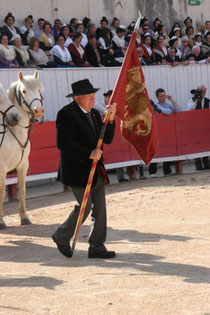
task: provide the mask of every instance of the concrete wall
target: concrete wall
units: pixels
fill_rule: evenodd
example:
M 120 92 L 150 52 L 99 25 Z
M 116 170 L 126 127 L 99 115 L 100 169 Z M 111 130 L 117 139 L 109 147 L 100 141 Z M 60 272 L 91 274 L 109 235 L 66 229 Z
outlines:
M 32 14 L 35 20 L 42 16 L 51 22 L 56 18 L 60 18 L 65 23 L 69 22 L 70 18 L 75 17 L 81 19 L 85 16 L 90 17 L 94 23 L 99 24 L 101 17 L 105 15 L 110 22 L 115 15 L 121 20 L 121 24 L 125 24 L 126 26 L 132 21 L 136 19 L 138 10 L 140 8 L 143 14 L 147 16 L 152 22 L 157 16 L 161 19 L 163 23 L 167 25 L 169 30 L 174 21 L 178 21 L 182 22 L 186 16 L 190 15 L 193 19 L 195 25 L 201 23 L 210 18 L 210 0 L 201 0 L 201 6 L 188 6 L 188 0 L 43 0 L 0 0 L 0 25 L 4 25 L 3 21 L 8 12 L 12 12 L 16 18 L 16 25 L 20 26 L 23 20 L 28 14 Z

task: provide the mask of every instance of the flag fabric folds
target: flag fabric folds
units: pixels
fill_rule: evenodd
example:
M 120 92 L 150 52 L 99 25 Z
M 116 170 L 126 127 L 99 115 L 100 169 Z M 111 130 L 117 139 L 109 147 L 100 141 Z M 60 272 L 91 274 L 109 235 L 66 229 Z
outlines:
M 117 115 L 121 120 L 121 130 L 123 137 L 133 145 L 143 161 L 147 164 L 150 162 L 155 155 L 157 150 L 158 140 L 156 128 L 156 123 L 146 87 L 144 76 L 136 50 L 135 44 L 136 40 L 136 33 L 133 31 L 126 53 L 114 90 L 109 103 L 117 103 Z

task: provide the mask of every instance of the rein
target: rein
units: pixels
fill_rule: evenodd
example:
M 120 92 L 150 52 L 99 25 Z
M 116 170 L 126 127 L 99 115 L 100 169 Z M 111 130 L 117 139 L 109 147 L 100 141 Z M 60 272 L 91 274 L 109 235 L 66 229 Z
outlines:
M 0 110 L 0 114 L 2 114 L 3 118 L 3 120 L 1 124 L 0 122 L 0 126 L 3 127 L 3 131 L 0 132 L 0 133 L 2 136 L 0 144 L 0 148 L 1 148 L 4 140 L 5 135 L 7 131 L 8 126 L 5 122 L 7 112 L 12 108 L 16 106 L 12 105 L 8 107 L 4 112 Z

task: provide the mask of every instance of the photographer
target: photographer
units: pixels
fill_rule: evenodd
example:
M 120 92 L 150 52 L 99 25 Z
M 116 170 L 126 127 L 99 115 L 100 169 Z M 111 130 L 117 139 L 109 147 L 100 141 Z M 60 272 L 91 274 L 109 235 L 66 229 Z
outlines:
M 210 101 L 209 99 L 205 97 L 207 88 L 203 85 L 201 85 L 195 90 L 191 90 L 192 97 L 189 100 L 187 106 L 188 110 L 194 110 L 205 109 L 210 107 Z M 202 159 L 200 158 L 195 159 L 195 162 L 196 170 L 210 169 L 209 161 L 208 157 L 203 157 Z M 203 166 L 202 164 L 203 162 Z
M 179 107 L 178 105 L 172 97 L 172 96 L 166 94 L 165 90 L 161 88 L 160 88 L 156 90 L 156 96 L 158 100 L 158 101 L 155 105 L 152 101 L 151 103 L 155 111 L 160 114 L 169 115 L 173 113 L 173 112 L 177 112 L 179 111 Z M 163 172 L 165 176 L 168 175 L 173 175 L 173 173 L 170 167 L 170 162 L 163 162 Z M 157 163 L 151 163 L 149 166 L 149 173 L 150 177 L 156 177 L 157 167 Z

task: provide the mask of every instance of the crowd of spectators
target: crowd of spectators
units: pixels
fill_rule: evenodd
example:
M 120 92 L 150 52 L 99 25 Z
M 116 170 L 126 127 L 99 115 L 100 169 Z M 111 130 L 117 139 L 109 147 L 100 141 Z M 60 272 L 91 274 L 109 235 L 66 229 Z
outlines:
M 12 13 L 8 13 L 4 20 L 5 25 L 0 30 L 0 68 L 35 67 L 100 67 L 119 66 L 122 64 L 128 44 L 135 26 L 135 22 L 133 22 L 126 28 L 116 16 L 110 24 L 106 17 L 102 17 L 99 28 L 90 19 L 86 17 L 81 21 L 76 18 L 72 18 L 68 24 L 63 23 L 60 19 L 56 19 L 53 26 L 43 18 L 39 18 L 37 22 L 38 28 L 34 30 L 33 23 L 33 15 L 28 15 L 24 20 L 23 25 L 19 28 L 15 26 L 15 18 Z M 141 21 L 140 27 L 137 31 L 136 48 L 142 66 L 157 64 L 177 66 L 181 63 L 185 65 L 197 63 L 210 63 L 210 20 L 198 26 L 195 31 L 192 19 L 188 16 L 183 23 L 183 28 L 179 23 L 175 22 L 169 31 L 159 18 L 150 22 L 145 16 Z

